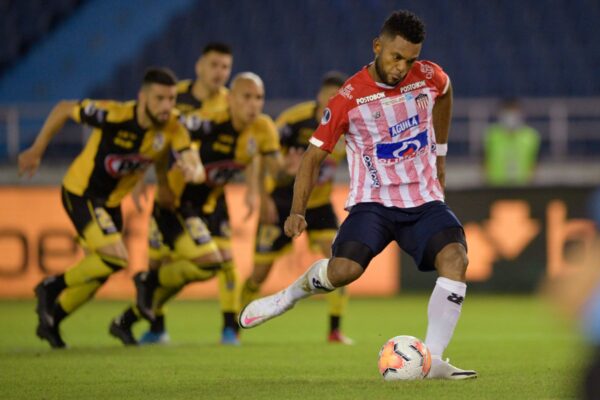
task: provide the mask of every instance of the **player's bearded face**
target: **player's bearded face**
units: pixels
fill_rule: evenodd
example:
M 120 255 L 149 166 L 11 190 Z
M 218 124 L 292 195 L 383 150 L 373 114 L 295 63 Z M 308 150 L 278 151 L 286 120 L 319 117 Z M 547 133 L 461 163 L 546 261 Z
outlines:
M 374 62 L 375 70 L 382 83 L 392 86 L 394 86 L 401 82 L 406 76 L 419 55 L 421 50 L 422 44 L 415 44 L 410 42 L 399 36 L 395 36 L 393 39 L 385 35 L 375 39 L 374 44 L 374 48 L 375 58 Z
M 150 120 L 154 126 L 160 127 L 164 126 L 167 122 L 175 105 L 176 99 L 176 87 L 163 85 L 153 84 L 147 90 L 145 94 L 145 107 L 144 107 L 146 115 Z
M 229 79 L 231 73 L 233 57 L 228 54 L 224 54 L 212 51 L 202 56 L 197 65 L 197 74 L 204 84 L 211 90 L 215 91 L 224 86 Z

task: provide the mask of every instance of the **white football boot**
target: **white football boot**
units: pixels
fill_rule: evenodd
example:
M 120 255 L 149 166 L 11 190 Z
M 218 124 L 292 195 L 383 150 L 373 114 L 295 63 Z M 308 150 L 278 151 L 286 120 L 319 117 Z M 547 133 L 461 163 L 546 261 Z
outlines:
M 460 380 L 477 378 L 478 375 L 476 371 L 472 370 L 463 370 L 458 368 L 454 366 L 449 363 L 449 359 L 443 360 L 439 358 L 433 358 L 431 368 L 429 374 L 427 375 L 427 379 L 437 379 Z
M 293 307 L 295 304 L 286 299 L 285 290 L 283 290 L 272 295 L 250 302 L 241 312 L 238 320 L 240 327 L 246 329 L 255 327 L 269 320 L 282 314 Z

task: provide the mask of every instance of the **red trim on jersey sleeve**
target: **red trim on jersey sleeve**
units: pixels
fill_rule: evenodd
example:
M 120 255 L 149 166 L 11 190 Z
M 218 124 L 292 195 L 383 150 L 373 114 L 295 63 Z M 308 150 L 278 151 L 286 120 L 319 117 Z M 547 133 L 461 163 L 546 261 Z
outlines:
M 348 131 L 348 122 L 349 100 L 340 94 L 337 94 L 329 101 L 326 108 L 323 113 L 323 116 L 319 125 L 310 140 L 311 144 L 321 149 L 331 153 L 335 147 L 341 135 Z
M 433 62 L 429 61 L 421 61 L 421 71 L 425 76 L 428 81 L 428 84 L 435 86 L 438 91 L 440 96 L 446 93 L 448 89 L 450 81 L 448 76 L 442 68 L 437 64 Z

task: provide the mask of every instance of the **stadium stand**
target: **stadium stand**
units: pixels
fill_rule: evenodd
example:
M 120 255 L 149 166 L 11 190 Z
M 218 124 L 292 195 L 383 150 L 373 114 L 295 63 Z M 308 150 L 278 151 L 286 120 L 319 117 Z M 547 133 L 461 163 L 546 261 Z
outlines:
M 70 16 L 83 4 L 86 0 L 58 0 L 50 2 L 39 0 L 0 1 L 0 35 L 3 39 L 0 43 L 0 74 L 16 63 L 26 54 L 32 46 Z M 30 17 L 35 14 L 35 18 Z
M 69 15 L 42 39 L 32 34 L 38 40 L 28 53 L 0 76 L 0 103 L 15 105 L 20 102 L 51 103 L 62 98 L 105 98 L 126 99 L 135 97 L 142 71 L 149 65 L 168 65 L 182 78 L 194 77 L 194 64 L 204 44 L 216 40 L 231 43 L 235 54 L 234 71 L 252 70 L 264 78 L 267 90 L 267 111 L 273 115 L 294 101 L 311 97 L 322 74 L 334 68 L 351 74 L 371 59 L 371 42 L 383 18 L 399 4 L 391 0 L 291 0 L 284 2 L 272 0 L 241 1 L 229 0 L 178 1 L 54 0 L 45 8 L 56 10 L 52 15 Z M 512 97 L 531 99 L 524 104 L 530 123 L 542 133 L 541 158 L 564 157 L 596 157 L 600 152 L 600 116 L 596 111 L 577 113 L 576 106 L 560 100 L 563 108 L 554 107 L 554 98 L 598 96 L 600 88 L 597 72 L 600 68 L 600 32 L 594 25 L 600 18 L 600 2 L 593 0 L 547 0 L 543 7 L 535 0 L 512 2 L 469 2 L 468 7 L 441 0 L 430 0 L 405 4 L 427 22 L 428 36 L 421 57 L 437 61 L 452 77 L 456 98 L 470 100 L 457 106 L 455 112 L 452 157 L 475 158 L 481 155 L 476 135 L 478 126 L 493 120 L 494 99 Z M 19 112 L 20 141 L 16 146 L 22 148 L 30 142 L 46 112 L 33 119 L 17 105 Z M 11 114 L 0 107 L 0 161 L 12 147 L 7 132 Z M 2 29 L 12 36 L 15 25 L 27 30 L 11 10 L 10 16 L 2 14 Z M 567 124 L 569 141 L 564 145 L 552 143 L 553 129 Z M 1 2 L 0 11 L 14 3 L 26 8 L 40 7 L 40 0 L 27 0 L 18 2 Z M 2 53 L 15 52 L 12 38 L 3 44 Z M 53 18 L 45 16 L 34 24 L 44 26 Z M 102 24 L 98 24 L 98 15 L 109 15 Z M 75 132 L 76 147 L 81 135 Z M 70 10 L 65 3 L 77 6 Z

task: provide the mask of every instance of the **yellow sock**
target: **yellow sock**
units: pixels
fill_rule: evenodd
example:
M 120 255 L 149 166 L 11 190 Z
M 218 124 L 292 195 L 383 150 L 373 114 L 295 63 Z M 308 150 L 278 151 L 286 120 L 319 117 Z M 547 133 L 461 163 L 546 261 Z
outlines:
M 237 272 L 232 261 L 230 260 L 222 263 L 222 269 L 217 272 L 219 287 L 219 298 L 222 312 L 230 312 L 237 313 L 239 310 L 239 294 L 237 288 Z
M 177 295 L 181 291 L 182 287 L 172 288 L 174 287 L 163 287 L 159 286 L 155 291 L 153 299 L 153 310 L 156 316 L 160 316 L 164 315 L 165 309 L 164 305 L 171 299 Z
M 62 291 L 58 299 L 58 302 L 64 311 L 68 314 L 72 313 L 72 312 L 92 298 L 96 291 L 101 287 L 103 282 L 96 280 L 74 286 L 68 287 Z
M 325 295 L 330 307 L 330 315 L 337 316 L 342 316 L 344 313 L 349 300 L 349 296 L 346 286 L 337 289 Z
M 67 270 L 64 275 L 65 282 L 68 287 L 80 285 L 110 276 L 116 270 L 110 267 L 105 261 L 107 259 L 106 255 L 101 257 L 98 253 L 91 253 L 87 255 L 74 266 Z
M 176 260 L 161 267 L 159 271 L 159 282 L 160 286 L 170 288 L 181 288 L 186 284 L 191 282 L 208 280 L 215 276 L 215 271 L 202 269 L 189 260 L 182 259 L 180 260 Z
M 252 301 L 258 298 L 260 293 L 260 285 L 256 285 L 249 279 L 247 279 L 242 288 L 240 297 L 241 307 L 244 307 Z

